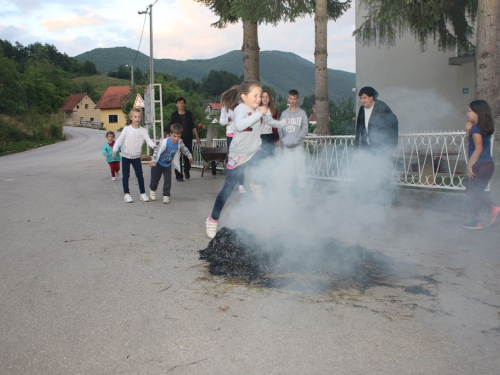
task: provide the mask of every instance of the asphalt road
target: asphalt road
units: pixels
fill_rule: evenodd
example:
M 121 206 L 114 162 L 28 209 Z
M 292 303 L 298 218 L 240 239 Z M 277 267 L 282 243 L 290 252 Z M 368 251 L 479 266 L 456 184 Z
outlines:
M 224 179 L 193 171 L 191 180 L 180 183 L 173 180 L 172 203 L 140 202 L 136 179 L 131 177 L 132 204 L 123 203 L 121 181 L 113 182 L 101 151 L 105 138 L 103 131 L 83 128 L 66 128 L 67 141 L 23 153 L 0 157 L 0 374 L 463 374 L 498 374 L 500 366 L 500 230 L 466 231 L 458 226 L 468 218 L 447 212 L 403 205 L 387 209 L 384 221 L 375 220 L 350 241 L 387 256 L 394 261 L 395 276 L 387 284 L 362 291 L 348 289 L 317 293 L 259 288 L 209 275 L 197 252 L 208 244 L 203 225 Z M 230 227 L 229 215 L 239 212 L 239 203 L 246 203 L 253 197 L 234 193 L 220 222 Z M 342 228 L 343 214 L 332 212 L 332 228 Z M 331 229 L 338 238 L 349 231 Z M 149 182 L 149 169 L 144 167 L 145 181 Z

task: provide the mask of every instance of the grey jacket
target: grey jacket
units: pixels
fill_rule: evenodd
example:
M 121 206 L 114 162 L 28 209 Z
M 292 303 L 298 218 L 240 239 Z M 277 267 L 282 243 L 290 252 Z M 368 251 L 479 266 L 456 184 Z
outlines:
M 173 160 L 172 159 L 172 164 L 176 170 L 180 171 L 180 153 L 182 152 L 187 158 L 192 158 L 192 155 L 189 150 L 184 143 L 181 138 L 178 143 L 178 148 Z M 156 166 L 159 158 L 162 153 L 166 148 L 168 138 L 165 138 L 160 141 L 160 146 L 155 149 L 152 158 L 152 160 Z

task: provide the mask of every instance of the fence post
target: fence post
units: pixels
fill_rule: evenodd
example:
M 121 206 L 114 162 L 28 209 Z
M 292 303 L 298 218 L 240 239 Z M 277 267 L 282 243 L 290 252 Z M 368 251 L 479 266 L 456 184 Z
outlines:
M 217 139 L 218 132 L 218 128 L 217 125 L 211 124 L 207 126 L 206 146 L 207 147 L 214 147 L 213 143 L 213 139 Z M 212 171 L 212 175 L 216 175 L 216 162 L 214 161 L 210 163 L 210 164 Z

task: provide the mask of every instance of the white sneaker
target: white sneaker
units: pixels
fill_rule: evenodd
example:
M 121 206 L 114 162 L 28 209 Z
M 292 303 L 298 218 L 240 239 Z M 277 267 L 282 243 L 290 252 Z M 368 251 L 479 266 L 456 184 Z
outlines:
M 115 174 L 118 179 L 119 176 L 119 172 L 116 172 Z
M 143 193 L 145 194 L 141 194 L 140 196 L 140 200 L 144 202 L 148 202 L 149 200 L 149 196 L 148 198 L 147 194 Z
M 151 201 L 155 201 L 156 199 L 156 192 L 152 190 L 150 190 L 150 197 Z
M 170 197 L 168 196 L 163 196 L 163 203 L 166 204 L 170 203 Z
M 115 181 L 117 179 L 114 177 L 112 177 L 112 181 Z
M 246 193 L 246 190 L 243 185 L 239 185 L 238 189 L 240 193 Z
M 130 194 L 126 194 L 124 197 L 124 201 L 127 203 L 132 203 L 133 201 L 133 200 Z
M 210 220 L 212 218 L 208 217 L 206 221 L 206 233 L 209 238 L 212 239 L 215 237 L 217 230 L 218 222 L 214 222 Z

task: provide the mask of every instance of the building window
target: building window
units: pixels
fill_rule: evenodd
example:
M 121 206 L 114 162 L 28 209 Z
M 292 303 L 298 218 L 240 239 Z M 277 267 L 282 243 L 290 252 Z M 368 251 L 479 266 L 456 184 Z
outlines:
M 108 122 L 111 123 L 118 123 L 118 115 L 108 115 Z
M 79 106 L 77 105 L 76 107 L 78 111 L 79 107 Z
M 94 118 L 90 118 L 90 121 L 94 121 Z
M 88 109 L 88 104 L 85 104 L 85 109 Z

